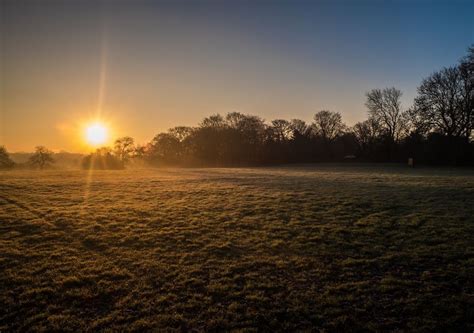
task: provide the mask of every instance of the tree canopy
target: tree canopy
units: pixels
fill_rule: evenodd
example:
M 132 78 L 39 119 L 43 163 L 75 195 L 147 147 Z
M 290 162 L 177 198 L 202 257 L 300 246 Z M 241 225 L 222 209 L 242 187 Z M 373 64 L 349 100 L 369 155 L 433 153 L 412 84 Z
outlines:
M 33 155 L 30 157 L 29 162 L 33 167 L 38 167 L 36 168 L 43 169 L 49 167 L 55 162 L 53 156 L 53 152 L 44 146 L 37 146 Z

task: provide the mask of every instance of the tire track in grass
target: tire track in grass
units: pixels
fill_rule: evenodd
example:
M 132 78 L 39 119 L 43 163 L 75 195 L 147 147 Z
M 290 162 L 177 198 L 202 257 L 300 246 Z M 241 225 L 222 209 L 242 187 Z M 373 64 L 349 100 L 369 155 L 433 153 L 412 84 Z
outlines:
M 0 200 L 2 200 L 18 209 L 26 212 L 33 216 L 34 218 L 42 221 L 43 223 L 39 224 L 28 220 L 24 218 L 20 218 L 23 224 L 42 228 L 46 227 L 53 228 L 65 234 L 73 239 L 80 239 L 82 246 L 90 250 L 95 248 L 88 245 L 88 237 L 84 233 L 79 230 L 77 230 L 68 225 L 61 222 L 62 220 L 55 222 L 48 219 L 46 213 L 39 212 L 26 204 L 16 199 L 10 198 L 0 195 Z M 4 228 L 0 227 L 0 229 L 10 230 L 16 226 L 5 226 Z M 47 231 L 45 228 L 41 231 Z M 96 252 L 101 252 L 99 251 L 93 251 Z
M 115 266 L 122 268 L 123 266 L 120 262 L 120 257 L 113 255 L 107 251 L 107 247 L 105 247 L 93 240 L 87 232 L 74 228 L 70 224 L 64 223 L 62 219 L 55 221 L 48 218 L 47 213 L 40 212 L 15 198 L 0 195 L 0 208 L 3 204 L 1 200 L 17 208 L 30 214 L 34 219 L 41 220 L 41 223 L 36 222 L 25 218 L 19 218 L 22 225 L 16 224 L 17 225 L 1 226 L 0 224 L 0 230 L 4 230 L 9 231 L 13 229 L 23 229 L 32 227 L 36 230 L 41 233 L 50 231 L 50 228 L 60 232 L 65 235 L 66 238 L 79 241 L 78 245 L 84 249 L 109 260 L 112 260 Z
M 111 268 L 107 271 L 113 272 L 112 278 L 116 276 L 117 272 L 129 272 L 120 261 L 118 256 L 107 253 L 93 247 L 87 246 L 85 233 L 70 226 L 58 225 L 47 213 L 38 211 L 25 202 L 20 200 L 16 197 L 6 197 L 0 194 L 0 209 L 12 208 L 6 213 L 13 218 L 12 223 L 0 224 L 0 230 L 19 232 L 22 240 L 14 239 L 6 233 L 4 239 L 0 239 L 2 246 L 11 243 L 15 248 L 10 251 L 4 251 L 0 257 L 1 270 L 14 271 L 19 280 L 17 290 L 28 290 L 19 292 L 23 298 L 29 293 L 40 302 L 46 302 L 38 295 L 43 291 L 48 294 L 44 297 L 53 298 L 61 304 L 68 304 L 68 297 L 73 298 L 78 289 L 85 287 L 83 268 L 84 262 L 70 264 L 70 253 L 63 247 L 69 247 L 73 252 L 77 250 L 82 251 L 93 252 L 94 261 Z M 26 272 L 31 272 L 31 266 L 43 266 L 45 271 L 54 271 L 58 269 L 55 263 L 51 263 L 49 258 L 54 254 L 56 257 L 55 261 L 74 268 L 65 272 L 60 270 L 44 279 L 39 279 L 32 282 L 27 287 L 21 278 Z M 0 311 L 0 329 L 9 327 L 5 323 L 14 322 L 14 318 L 22 317 L 23 308 L 28 306 L 28 302 L 24 300 L 22 305 L 10 306 L 6 305 L 8 312 Z M 0 303 L 6 303 L 6 288 L 9 276 L 0 278 L 0 295 Z M 94 301 L 104 303 L 103 307 L 114 299 L 105 292 L 94 297 Z M 98 276 L 89 290 L 100 287 L 99 281 L 105 278 Z M 16 254 L 20 245 L 28 244 L 28 251 Z M 57 254 L 56 249 L 62 246 L 64 250 L 65 257 Z M 126 294 L 126 290 L 122 288 L 116 292 L 115 298 L 119 298 L 118 293 Z M 17 327 L 21 330 L 29 327 L 31 323 Z M 46 311 L 45 318 L 55 315 L 51 312 Z M 69 296 L 64 293 L 69 293 L 73 295 Z M 84 298 L 78 301 L 85 302 Z M 86 256 L 91 258 L 91 254 Z
M 28 212 L 35 217 L 39 219 L 43 219 L 46 222 L 50 224 L 45 218 L 46 214 L 39 212 L 38 212 L 34 209 L 24 204 L 17 200 L 16 200 L 3 196 L 0 195 L 0 199 L 1 199 L 14 206 Z
M 69 225 L 62 222 L 62 219 L 55 221 L 48 219 L 47 214 L 38 211 L 24 203 L 16 199 L 10 198 L 0 195 L 0 200 L 4 200 L 8 204 L 12 205 L 18 209 L 26 212 L 33 216 L 34 219 L 41 220 L 41 224 L 24 218 L 20 218 L 23 224 L 36 227 L 37 228 L 42 228 L 46 227 L 54 229 L 74 238 L 86 240 L 87 238 L 82 231 L 76 230 Z M 3 226 L 5 227 L 0 227 L 0 229 L 11 230 L 13 226 Z M 47 231 L 47 229 L 43 229 L 42 231 Z M 1 208 L 1 202 L 0 205 Z
M 5 205 L 11 205 L 32 215 L 34 219 L 41 220 L 41 223 L 36 222 L 24 217 L 20 217 L 18 223 L 0 226 L 0 230 L 10 231 L 15 229 L 23 231 L 23 229 L 27 228 L 28 232 L 23 234 L 23 236 L 31 235 L 31 228 L 33 227 L 35 231 L 34 234 L 40 233 L 44 235 L 52 229 L 56 232 L 59 232 L 66 237 L 59 237 L 62 239 L 70 239 L 71 241 L 71 246 L 75 247 L 79 246 L 85 250 L 93 253 L 109 263 L 117 269 L 123 269 L 124 267 L 119 256 L 115 255 L 107 251 L 107 249 L 92 242 L 86 233 L 63 223 L 56 223 L 53 221 L 49 220 L 46 213 L 39 212 L 26 204 L 18 200 L 0 195 L 0 207 Z M 77 244 L 72 243 L 74 240 L 78 240 Z
M 30 230 L 32 228 L 37 231 L 45 231 L 44 227 L 54 227 L 54 224 L 46 219 L 46 214 L 37 211 L 26 204 L 18 200 L 13 198 L 0 195 L 0 207 L 10 205 L 21 211 L 28 213 L 32 218 L 23 217 L 19 217 L 17 223 L 14 225 L 11 224 L 7 225 L 3 224 L 0 228 L 2 230 L 10 231 L 12 229 Z M 42 221 L 38 224 L 37 220 Z M 2 201 L 6 203 L 2 203 Z

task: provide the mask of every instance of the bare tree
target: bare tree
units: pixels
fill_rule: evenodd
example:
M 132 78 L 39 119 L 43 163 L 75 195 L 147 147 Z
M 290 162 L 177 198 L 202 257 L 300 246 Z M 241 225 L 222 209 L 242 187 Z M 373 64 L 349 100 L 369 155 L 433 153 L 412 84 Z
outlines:
M 193 130 L 193 128 L 192 127 L 182 126 L 178 126 L 168 130 L 168 133 L 174 136 L 179 142 L 183 142 L 185 140 L 192 134 Z
M 146 156 L 147 152 L 147 145 L 136 145 L 134 150 L 133 153 L 133 158 L 140 159 L 144 158 Z
M 461 60 L 459 68 L 460 68 L 461 77 L 463 78 L 464 85 L 464 89 L 466 92 L 466 99 L 464 105 L 466 116 L 469 120 L 467 122 L 466 136 L 469 138 L 474 139 L 472 136 L 472 132 L 474 128 L 474 43 L 468 50 L 468 54 Z
M 313 119 L 314 119 L 312 126 L 314 133 L 322 138 L 327 142 L 333 141 L 336 138 L 344 133 L 346 127 L 342 120 L 341 114 L 337 112 L 333 112 L 325 110 L 322 110 L 315 114 Z
M 261 136 L 263 133 L 266 127 L 263 119 L 257 116 L 250 115 L 237 112 L 231 112 L 226 115 L 226 125 L 230 128 L 238 130 L 241 134 L 248 134 L 254 136 L 256 135 Z
M 128 136 L 117 139 L 114 144 L 114 153 L 117 158 L 124 163 L 125 163 L 131 158 L 133 153 L 135 150 L 134 139 L 131 137 Z
M 368 117 L 370 118 L 362 122 L 357 123 L 353 126 L 352 131 L 356 139 L 357 143 L 362 150 L 366 150 L 369 147 L 374 144 L 378 137 L 379 138 L 382 133 L 382 128 L 379 122 L 373 117 Z
M 226 115 L 226 122 L 229 127 L 235 129 L 239 129 L 241 126 L 242 122 L 244 122 L 246 117 L 247 116 L 239 112 L 231 112 Z
M 32 166 L 38 167 L 41 169 L 43 169 L 53 163 L 54 163 L 53 155 L 52 151 L 43 146 L 39 146 L 35 147 L 35 153 L 30 157 L 29 162 Z
M 420 121 L 424 123 L 427 127 L 450 137 L 470 137 L 472 130 L 474 112 L 472 102 L 473 87 L 469 80 L 468 73 L 461 70 L 460 66 L 446 68 L 434 73 L 423 81 L 418 90 L 418 96 L 415 98 L 414 109 Z
M 383 127 L 391 142 L 398 142 L 405 130 L 406 122 L 406 117 L 402 111 L 401 102 L 402 92 L 394 87 L 382 89 L 374 89 L 366 93 L 366 105 L 369 111 L 369 116 L 372 117 Z
M 305 121 L 298 119 L 293 119 L 290 121 L 290 125 L 293 131 L 293 136 L 295 136 L 297 134 L 305 136 L 309 134 L 311 128 L 307 125 Z
M 468 48 L 468 53 L 461 61 L 461 67 L 466 67 L 467 70 L 471 72 L 471 75 L 474 74 L 474 44 Z M 471 79 L 474 79 L 474 78 L 471 77 Z
M 406 111 L 407 117 L 407 128 L 411 134 L 412 133 L 419 135 L 423 137 L 432 130 L 432 126 L 431 121 L 425 119 L 425 115 L 418 111 L 418 109 L 414 106 Z
M 11 159 L 5 147 L 4 146 L 0 146 L 0 169 L 9 169 L 13 167 L 15 163 Z
M 225 127 L 226 125 L 224 118 L 219 114 L 215 114 L 208 117 L 204 118 L 202 122 L 200 123 L 200 127 L 205 128 L 211 128 L 220 129 Z
M 272 127 L 273 131 L 274 139 L 279 142 L 283 142 L 291 139 L 293 134 L 292 131 L 291 123 L 289 121 L 282 119 L 277 119 L 272 121 Z

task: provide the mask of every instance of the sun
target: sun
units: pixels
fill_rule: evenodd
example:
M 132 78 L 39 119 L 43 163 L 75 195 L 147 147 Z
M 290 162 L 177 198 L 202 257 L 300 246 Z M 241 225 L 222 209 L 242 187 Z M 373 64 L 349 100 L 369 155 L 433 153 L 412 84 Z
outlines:
M 104 124 L 97 122 L 90 124 L 86 127 L 85 132 L 85 138 L 88 144 L 95 146 L 103 144 L 107 141 L 108 137 L 108 130 L 107 128 Z

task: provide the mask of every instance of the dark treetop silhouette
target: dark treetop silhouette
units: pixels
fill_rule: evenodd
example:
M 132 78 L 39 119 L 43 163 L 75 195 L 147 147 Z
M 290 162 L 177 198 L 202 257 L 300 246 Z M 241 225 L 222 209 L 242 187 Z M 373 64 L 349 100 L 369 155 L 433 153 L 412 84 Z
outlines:
M 369 118 L 350 127 L 345 125 L 339 113 L 326 110 L 315 113 L 313 123 L 307 125 L 303 120 L 295 119 L 291 120 L 277 119 L 267 125 L 260 117 L 236 112 L 228 113 L 225 117 L 218 114 L 207 117 L 196 127 L 176 127 L 155 136 L 151 142 L 134 150 L 129 146 L 129 154 L 143 159 L 153 165 L 197 165 L 220 166 L 259 165 L 265 164 L 328 161 L 343 161 L 350 156 L 362 161 L 403 162 L 412 157 L 419 163 L 469 165 L 474 165 L 474 146 L 472 142 L 472 129 L 474 125 L 474 47 L 472 47 L 458 65 L 435 72 L 421 83 L 413 107 L 403 110 L 401 103 L 402 92 L 394 87 L 370 90 L 366 95 Z M 121 146 L 125 139 L 119 139 L 116 146 Z M 118 158 L 123 160 L 119 152 Z
M 366 95 L 366 104 L 369 118 L 350 127 L 346 126 L 338 112 L 323 110 L 316 113 L 310 125 L 299 119 L 286 120 L 277 119 L 268 124 L 258 116 L 232 112 L 224 116 L 215 114 L 203 119 L 197 127 L 178 126 L 157 135 L 146 145 L 136 146 L 132 137 L 117 138 L 113 149 L 104 147 L 85 157 L 82 162 L 83 168 L 122 169 L 128 162 L 140 160 L 152 166 L 236 166 L 310 162 L 356 160 L 361 161 L 406 162 L 408 158 L 414 158 L 417 163 L 436 164 L 474 165 L 474 147 L 472 132 L 474 125 L 474 46 L 470 46 L 466 56 L 455 66 L 441 69 L 422 81 L 412 107 L 404 110 L 401 103 L 402 92 L 394 87 L 370 90 Z M 30 165 L 43 169 L 53 162 L 51 151 L 39 145 L 30 160 Z M 0 152 L 0 167 L 7 168 L 14 166 L 3 146 Z

